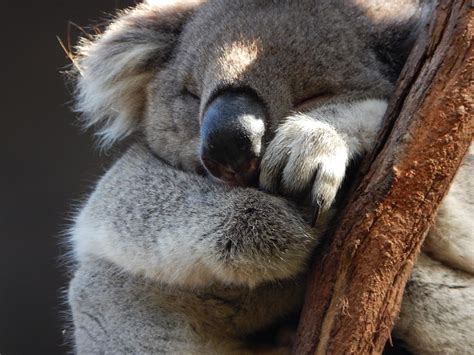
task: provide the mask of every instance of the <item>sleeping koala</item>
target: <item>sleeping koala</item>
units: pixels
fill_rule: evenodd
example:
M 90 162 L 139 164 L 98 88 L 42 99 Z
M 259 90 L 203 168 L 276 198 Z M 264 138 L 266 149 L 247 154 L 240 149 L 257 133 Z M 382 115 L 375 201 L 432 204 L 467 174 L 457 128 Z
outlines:
M 100 36 L 83 40 L 78 48 L 77 105 L 86 126 L 95 126 L 104 148 L 134 133 L 137 141 L 105 174 L 78 215 L 70 233 L 77 267 L 69 291 L 74 327 L 75 346 L 78 353 L 157 353 L 224 354 L 287 353 L 290 345 L 279 337 L 266 342 L 255 336 L 297 312 L 302 303 L 306 266 L 327 226 L 348 166 L 372 148 L 396 79 L 417 34 L 429 14 L 429 5 L 414 1 L 280 1 L 190 1 L 148 1 L 120 14 Z M 458 209 L 472 216 L 473 187 L 468 177 L 474 169 L 470 154 L 455 181 L 426 244 L 427 251 L 420 258 L 407 289 L 400 318 L 395 329 L 411 350 L 421 353 L 468 353 L 473 349 L 474 309 L 468 307 L 474 300 L 473 270 L 474 254 L 472 230 L 459 216 Z

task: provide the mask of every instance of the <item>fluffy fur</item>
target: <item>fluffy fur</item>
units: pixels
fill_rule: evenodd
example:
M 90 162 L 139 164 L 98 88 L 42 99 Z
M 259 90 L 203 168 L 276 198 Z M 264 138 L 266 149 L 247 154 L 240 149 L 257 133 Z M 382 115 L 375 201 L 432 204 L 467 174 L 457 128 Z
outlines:
M 305 193 L 311 194 L 312 202 L 323 210 L 329 210 L 343 181 L 349 161 L 368 152 L 375 142 L 387 104 L 385 100 L 367 99 L 353 102 L 323 105 L 304 114 L 298 114 L 290 117 L 278 127 L 275 138 L 270 142 L 261 164 L 260 185 L 267 190 L 275 193 L 280 191 L 289 196 Z
M 143 275 L 160 282 L 193 288 L 208 285 L 216 282 L 253 287 L 259 284 L 289 278 L 303 272 L 311 252 L 316 245 L 318 232 L 310 227 L 296 207 L 283 199 L 263 193 L 254 189 L 232 188 L 222 184 L 216 184 L 207 179 L 170 168 L 142 149 L 137 148 L 130 151 L 114 165 L 102 179 L 77 218 L 72 234 L 77 259 L 92 255 L 119 265 L 130 273 Z
M 140 353 L 146 349 L 154 349 L 150 352 L 201 353 L 205 346 L 212 353 L 244 348 L 243 339 L 296 309 L 302 300 L 304 270 L 309 257 L 317 241 L 318 230 L 311 228 L 296 207 L 285 200 L 255 190 L 217 185 L 210 180 L 174 169 L 159 161 L 143 148 L 134 146 L 117 162 L 101 180 L 77 221 L 73 236 L 77 258 L 82 261 L 70 288 L 70 300 L 76 326 L 76 344 L 80 353 L 95 353 L 94 348 L 113 353 L 123 351 L 120 347 L 125 344 L 126 353 Z M 148 338 L 146 342 L 136 340 L 137 333 Z M 128 318 L 124 324 L 122 317 Z
M 253 353 L 248 337 L 298 310 L 304 286 L 302 281 L 307 263 L 330 217 L 332 204 L 346 173 L 347 165 L 371 149 L 398 74 L 415 37 L 429 11 L 424 2 L 405 0 L 389 2 L 373 0 L 341 1 L 271 1 L 217 0 L 209 1 L 149 1 L 120 14 L 103 34 L 82 43 L 78 53 L 77 106 L 87 127 L 95 125 L 105 146 L 136 132 L 142 144 L 132 147 L 103 177 L 78 216 L 70 236 L 78 267 L 70 286 L 69 301 L 73 312 L 76 350 L 81 353 Z M 473 345 L 467 336 L 474 331 L 472 312 L 466 306 L 473 296 L 472 226 L 468 226 L 474 198 L 471 182 L 473 163 L 470 155 L 438 214 L 437 224 L 428 234 L 425 250 L 410 279 L 400 319 L 394 331 L 412 350 L 426 354 L 471 352 Z M 194 173 L 203 171 L 199 156 L 201 117 L 211 97 L 231 88 L 252 89 L 265 104 L 268 114 L 261 166 L 260 188 L 292 199 L 305 194 L 323 210 L 317 229 L 311 229 L 306 208 L 253 188 L 229 187 Z
M 90 38 L 83 38 L 77 49 L 78 55 L 75 62 L 79 73 L 76 94 L 76 110 L 83 114 L 83 121 L 86 127 L 94 125 L 99 127 L 97 133 L 102 146 L 106 147 L 134 132 L 137 128 L 139 117 L 143 115 L 146 88 L 154 75 L 152 67 L 168 60 L 176 40 L 175 32 L 181 28 L 198 1 L 184 1 L 180 3 L 168 3 L 161 1 L 149 1 L 137 6 L 133 11 L 125 11 L 119 14 L 117 18 L 104 33 Z

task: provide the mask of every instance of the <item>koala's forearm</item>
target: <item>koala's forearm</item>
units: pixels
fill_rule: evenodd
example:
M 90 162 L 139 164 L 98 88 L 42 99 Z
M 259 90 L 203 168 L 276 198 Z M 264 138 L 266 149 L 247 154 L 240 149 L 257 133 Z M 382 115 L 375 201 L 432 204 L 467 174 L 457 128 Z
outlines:
M 366 153 L 372 148 L 376 141 L 377 136 L 382 123 L 382 119 L 387 107 L 387 101 L 380 99 L 364 99 L 327 105 L 318 108 L 306 114 L 314 119 L 327 124 L 334 129 L 346 143 L 350 159 L 358 155 Z
M 309 256 L 316 243 L 316 236 L 298 211 L 285 200 L 265 194 L 254 189 L 230 188 L 198 176 L 179 171 L 164 164 L 142 148 L 134 147 L 117 162 L 101 180 L 78 217 L 72 231 L 73 248 L 77 258 L 90 254 L 109 260 L 130 272 L 140 274 L 169 283 L 196 285 L 218 281 L 235 284 L 256 285 L 260 282 L 291 277 L 302 271 Z

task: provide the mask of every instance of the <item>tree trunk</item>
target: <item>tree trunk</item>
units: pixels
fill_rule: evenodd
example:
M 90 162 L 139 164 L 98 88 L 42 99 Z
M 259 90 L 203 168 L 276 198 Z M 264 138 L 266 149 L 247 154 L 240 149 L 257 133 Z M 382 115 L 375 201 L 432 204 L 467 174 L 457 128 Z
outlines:
M 316 259 L 313 263 L 305 302 L 293 354 L 368 354 L 381 353 L 390 333 L 399 311 L 404 288 L 425 235 L 464 155 L 472 141 L 473 131 L 472 115 L 474 111 L 473 88 L 473 56 L 472 42 L 474 21 L 471 1 L 453 0 L 439 0 L 430 25 L 420 36 L 400 77 L 396 92 L 385 117 L 385 125 L 379 145 L 365 162 L 362 171 L 366 172 L 340 215 L 340 220 L 329 244 L 323 247 L 323 256 Z

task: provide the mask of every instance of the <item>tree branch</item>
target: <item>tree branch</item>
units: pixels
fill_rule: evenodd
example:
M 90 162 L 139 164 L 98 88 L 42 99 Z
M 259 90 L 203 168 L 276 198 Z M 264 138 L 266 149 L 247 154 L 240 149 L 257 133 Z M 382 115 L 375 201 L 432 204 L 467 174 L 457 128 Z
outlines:
M 293 354 L 358 354 L 381 353 L 399 311 L 404 288 L 427 231 L 463 157 L 472 141 L 473 133 L 472 115 L 474 111 L 473 88 L 473 11 L 468 0 L 439 0 L 434 18 L 428 29 L 420 36 L 400 78 L 398 85 L 385 117 L 385 126 L 378 146 L 366 161 L 365 175 L 351 195 L 349 202 L 340 214 L 340 222 L 329 245 L 324 248 L 323 255 L 314 262 Z

